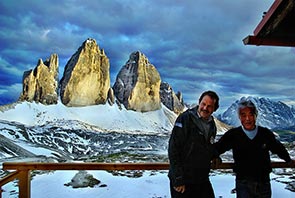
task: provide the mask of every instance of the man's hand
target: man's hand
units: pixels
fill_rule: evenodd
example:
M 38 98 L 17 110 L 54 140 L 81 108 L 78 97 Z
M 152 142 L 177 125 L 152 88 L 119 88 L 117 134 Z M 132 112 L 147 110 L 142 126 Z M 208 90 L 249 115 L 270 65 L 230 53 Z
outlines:
M 185 191 L 185 185 L 180 186 L 174 187 L 174 190 L 180 193 L 184 193 Z

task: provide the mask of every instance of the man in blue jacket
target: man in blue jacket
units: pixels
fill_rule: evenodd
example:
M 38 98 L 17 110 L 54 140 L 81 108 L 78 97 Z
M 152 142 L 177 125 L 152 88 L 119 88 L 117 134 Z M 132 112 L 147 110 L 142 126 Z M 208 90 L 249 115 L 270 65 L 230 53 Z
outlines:
M 170 180 L 170 190 L 172 198 L 214 198 L 214 192 L 209 178 L 210 166 L 213 155 L 213 145 L 216 134 L 216 127 L 212 113 L 218 109 L 219 105 L 219 97 L 214 91 L 206 91 L 199 97 L 199 104 L 197 107 L 190 109 L 179 115 L 173 128 L 169 142 L 168 154 L 169 158 L 170 166 L 168 175 Z
M 271 188 L 270 181 L 271 163 L 269 151 L 278 155 L 282 159 L 289 163 L 294 164 L 283 144 L 278 141 L 272 131 L 264 127 L 258 126 L 256 124 L 256 120 L 258 112 L 255 106 L 251 100 L 241 99 L 238 104 L 238 114 L 241 124 L 241 126 L 231 129 L 224 134 L 216 144 L 216 148 L 219 154 L 220 154 L 232 149 L 234 161 L 234 168 L 233 170 L 236 174 L 236 186 L 237 198 L 271 198 Z

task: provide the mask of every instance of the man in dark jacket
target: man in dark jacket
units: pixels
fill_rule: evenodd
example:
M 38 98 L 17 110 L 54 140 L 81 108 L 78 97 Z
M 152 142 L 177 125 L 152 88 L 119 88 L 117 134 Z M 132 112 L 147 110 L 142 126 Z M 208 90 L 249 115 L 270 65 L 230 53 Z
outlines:
M 219 97 L 214 91 L 206 91 L 199 97 L 199 104 L 197 107 L 190 109 L 179 115 L 173 128 L 169 143 L 168 153 L 170 165 L 169 172 L 171 198 L 214 198 L 214 192 L 209 178 L 210 166 L 213 155 L 213 150 L 212 145 L 216 135 L 216 127 L 212 113 L 218 109 L 219 105 Z
M 287 162 L 294 164 L 285 148 L 275 137 L 272 131 L 264 127 L 258 126 L 256 125 L 257 109 L 251 100 L 245 100 L 243 97 L 238 104 L 238 115 L 241 122 L 241 126 L 231 129 L 224 134 L 216 144 L 216 148 L 219 154 L 223 153 L 228 150 L 232 149 L 234 161 L 235 164 L 233 169 L 236 174 L 236 190 L 238 198 L 271 198 L 271 188 L 269 175 L 271 171 L 271 163 L 269 151 L 276 154 L 281 158 Z

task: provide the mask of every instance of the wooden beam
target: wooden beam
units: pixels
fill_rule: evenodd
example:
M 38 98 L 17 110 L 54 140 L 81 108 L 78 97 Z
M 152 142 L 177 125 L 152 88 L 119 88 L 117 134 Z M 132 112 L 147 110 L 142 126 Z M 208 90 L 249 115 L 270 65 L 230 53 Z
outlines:
M 18 176 L 19 180 L 18 184 L 19 186 L 19 198 L 30 198 L 31 196 L 31 183 L 30 179 L 31 179 L 30 175 L 30 171 L 20 171 L 19 174 L 19 178 Z
M 166 170 L 170 167 L 168 163 L 82 163 L 84 162 L 76 163 L 52 163 L 32 162 L 4 162 L 3 165 L 3 169 L 6 170 Z
M 269 9 L 265 14 L 260 22 L 257 26 L 254 31 L 254 35 L 246 37 L 243 41 L 244 45 L 269 46 L 295 47 L 295 29 L 293 25 L 295 18 L 295 0 L 275 0 Z
M 36 170 L 169 170 L 169 163 L 82 163 L 84 162 L 76 163 L 52 163 L 32 162 L 3 162 L 3 170 L 17 170 L 21 171 Z M 216 169 L 230 169 L 234 166 L 234 162 L 225 162 L 220 164 L 212 164 L 211 168 Z M 271 167 L 290 168 L 290 165 L 284 162 L 271 162 Z
M 5 184 L 10 182 L 16 179 L 17 179 L 19 172 L 20 171 L 15 171 L 10 173 L 4 177 L 0 179 L 0 186 L 6 185 Z
M 262 38 L 255 36 L 247 36 L 247 37 L 243 39 L 243 43 L 246 45 L 267 46 L 274 46 L 291 47 L 295 47 L 295 37 L 294 39 L 282 38 Z
M 275 0 L 275 1 L 264 16 L 263 17 L 263 18 L 257 26 L 254 31 L 254 34 L 255 36 L 258 35 L 265 26 L 267 22 L 268 23 L 270 21 L 271 17 L 273 17 L 274 12 L 276 11 L 279 6 L 284 0 Z

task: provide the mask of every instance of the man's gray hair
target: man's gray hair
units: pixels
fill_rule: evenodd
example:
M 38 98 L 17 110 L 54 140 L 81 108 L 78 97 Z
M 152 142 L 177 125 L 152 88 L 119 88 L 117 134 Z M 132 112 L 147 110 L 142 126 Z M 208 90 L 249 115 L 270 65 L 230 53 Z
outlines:
M 252 109 L 253 110 L 253 114 L 257 115 L 256 116 L 258 115 L 258 111 L 255 105 L 252 101 L 248 99 L 249 100 L 245 99 L 241 99 L 238 103 L 237 111 L 239 115 L 240 114 L 240 110 L 246 107 L 248 107 Z

